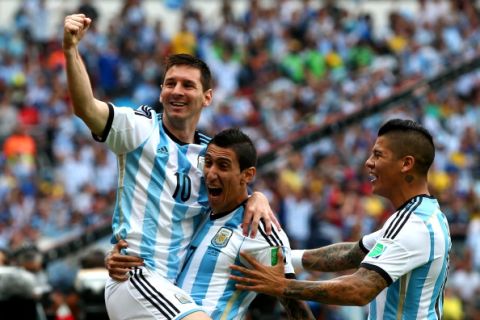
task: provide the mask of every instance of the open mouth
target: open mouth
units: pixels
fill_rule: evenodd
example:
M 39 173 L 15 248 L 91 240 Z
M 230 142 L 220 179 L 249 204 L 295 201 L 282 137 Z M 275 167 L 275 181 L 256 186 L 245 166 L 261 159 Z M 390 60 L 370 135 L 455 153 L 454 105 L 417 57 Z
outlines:
M 181 107 L 186 106 L 186 103 L 184 102 L 171 102 L 170 104 L 175 107 Z
M 219 196 L 222 192 L 222 188 L 208 188 L 208 191 L 210 195 L 215 196 Z
M 369 174 L 369 180 L 370 182 L 374 182 L 378 179 L 377 178 L 375 175 L 371 174 Z

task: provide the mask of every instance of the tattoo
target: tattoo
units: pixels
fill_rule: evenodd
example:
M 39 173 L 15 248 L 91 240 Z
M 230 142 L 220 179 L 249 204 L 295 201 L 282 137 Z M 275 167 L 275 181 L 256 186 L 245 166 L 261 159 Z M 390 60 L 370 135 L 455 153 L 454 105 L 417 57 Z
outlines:
M 308 270 L 313 270 L 327 272 L 341 271 L 350 269 L 357 268 L 365 256 L 365 254 L 356 242 L 351 242 L 349 243 L 339 243 L 316 249 L 310 250 L 306 250 L 303 256 L 302 262 L 305 269 Z
M 362 306 L 368 303 L 376 297 L 387 285 L 386 280 L 375 271 L 360 268 L 356 273 L 326 281 L 291 281 L 285 290 L 283 296 L 296 299 L 316 301 L 321 303 L 341 305 L 353 305 Z
M 288 320 L 304 320 L 306 319 L 310 320 L 314 320 L 315 318 L 307 304 L 303 301 L 286 298 L 280 298 L 280 301 L 284 307 L 287 314 Z
M 414 178 L 414 176 L 413 176 L 409 174 L 405 176 L 405 180 L 408 184 L 409 183 L 413 182 Z

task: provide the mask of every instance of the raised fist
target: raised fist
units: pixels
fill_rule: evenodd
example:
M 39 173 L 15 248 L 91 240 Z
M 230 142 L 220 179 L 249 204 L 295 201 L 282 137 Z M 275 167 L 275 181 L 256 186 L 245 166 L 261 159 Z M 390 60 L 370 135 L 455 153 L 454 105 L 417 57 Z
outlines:
M 92 22 L 90 18 L 87 17 L 83 14 L 71 14 L 73 15 L 66 16 L 64 22 L 64 28 L 63 47 L 65 51 L 77 45 L 83 37 Z

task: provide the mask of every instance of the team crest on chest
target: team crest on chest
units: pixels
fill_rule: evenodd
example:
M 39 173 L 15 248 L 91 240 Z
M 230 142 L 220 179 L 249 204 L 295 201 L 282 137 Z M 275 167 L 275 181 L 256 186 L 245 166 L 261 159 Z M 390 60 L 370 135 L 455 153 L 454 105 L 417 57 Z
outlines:
M 233 233 L 234 232 L 230 229 L 222 227 L 216 234 L 212 240 L 211 243 L 213 246 L 222 248 L 226 246 Z

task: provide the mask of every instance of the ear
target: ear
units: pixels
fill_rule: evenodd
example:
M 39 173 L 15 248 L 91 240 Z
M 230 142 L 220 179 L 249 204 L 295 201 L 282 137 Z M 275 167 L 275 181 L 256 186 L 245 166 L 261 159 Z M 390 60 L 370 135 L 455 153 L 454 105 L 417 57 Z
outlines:
M 402 170 L 401 168 L 402 173 L 406 173 L 407 172 L 412 171 L 415 164 L 415 158 L 412 156 L 408 155 L 404 157 L 403 156 L 402 162 L 403 160 L 402 166 Z
M 245 183 L 248 184 L 254 180 L 256 173 L 256 168 L 254 167 L 250 167 L 245 169 L 244 169 L 242 173 L 243 176 L 241 180 Z
M 208 89 L 208 90 L 204 92 L 204 98 L 203 105 L 204 107 L 209 106 L 213 98 L 213 93 L 212 89 Z

